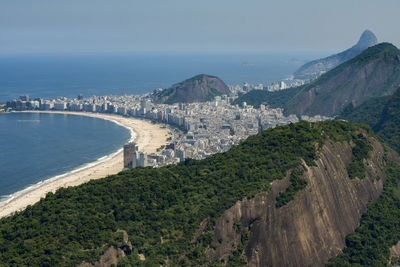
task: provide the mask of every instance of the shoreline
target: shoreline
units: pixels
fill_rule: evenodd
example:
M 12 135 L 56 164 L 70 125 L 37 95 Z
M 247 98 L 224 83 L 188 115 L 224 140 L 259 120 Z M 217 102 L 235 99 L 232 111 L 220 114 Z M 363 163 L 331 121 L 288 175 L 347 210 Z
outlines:
M 110 175 L 116 174 L 123 170 L 123 147 L 118 150 L 99 158 L 92 162 L 80 166 L 68 172 L 55 176 L 49 178 L 27 187 L 10 195 L 10 198 L 4 200 L 4 205 L 0 206 L 0 218 L 6 217 L 15 212 L 23 210 L 29 205 L 35 204 L 49 192 L 53 192 L 62 187 L 76 186 L 87 182 L 91 180 L 104 178 Z M 155 152 L 160 146 L 165 145 L 169 136 L 167 128 L 160 128 L 159 125 L 153 124 L 147 121 L 129 117 L 124 117 L 117 115 L 98 113 L 75 112 L 63 111 L 23 111 L 26 113 L 37 113 L 62 114 L 92 117 L 111 121 L 124 127 L 130 131 L 130 138 L 129 142 L 133 141 L 139 146 L 139 150 L 149 154 Z

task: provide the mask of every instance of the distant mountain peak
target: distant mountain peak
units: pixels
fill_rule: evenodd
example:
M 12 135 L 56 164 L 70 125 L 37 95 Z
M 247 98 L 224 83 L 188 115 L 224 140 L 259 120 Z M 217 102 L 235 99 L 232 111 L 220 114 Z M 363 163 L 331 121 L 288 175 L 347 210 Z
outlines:
M 365 30 L 361 35 L 360 39 L 355 45 L 348 49 L 340 53 L 332 55 L 328 57 L 311 61 L 301 66 L 294 74 L 296 78 L 305 79 L 311 78 L 315 78 L 326 72 L 347 61 L 355 57 L 368 48 L 377 44 L 378 42 L 377 38 L 373 32 L 369 30 Z
M 356 47 L 363 50 L 370 47 L 375 45 L 378 43 L 378 39 L 377 38 L 373 32 L 367 29 L 362 34 L 358 42 L 355 46 Z

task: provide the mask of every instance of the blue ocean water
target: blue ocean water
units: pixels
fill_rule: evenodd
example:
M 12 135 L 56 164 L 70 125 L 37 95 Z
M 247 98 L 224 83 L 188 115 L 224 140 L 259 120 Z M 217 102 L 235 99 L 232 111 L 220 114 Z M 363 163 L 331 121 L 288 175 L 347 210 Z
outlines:
M 261 83 L 268 84 L 285 78 L 292 73 L 301 65 L 308 60 L 318 58 L 323 55 L 316 53 L 293 52 L 289 53 L 182 53 L 178 54 L 164 53 L 140 54 L 98 54 L 64 55 L 0 56 L 0 103 L 17 97 L 22 94 L 26 94 L 32 97 L 53 98 L 60 96 L 75 97 L 81 93 L 86 96 L 101 95 L 139 94 L 152 91 L 157 88 L 167 88 L 173 84 L 202 73 L 218 76 L 228 84 L 234 85 L 246 82 L 256 84 Z
M 83 116 L 55 114 L 23 113 L 0 114 L 0 199 L 48 178 L 68 172 L 78 167 L 117 151 L 130 137 L 129 130 L 113 122 L 101 119 Z

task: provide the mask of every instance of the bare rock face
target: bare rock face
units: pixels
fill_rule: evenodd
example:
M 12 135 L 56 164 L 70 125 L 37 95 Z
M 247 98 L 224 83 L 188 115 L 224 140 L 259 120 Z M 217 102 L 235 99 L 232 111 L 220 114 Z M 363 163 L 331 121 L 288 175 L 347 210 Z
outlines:
M 400 243 L 399 241 L 396 245 L 391 248 L 390 249 L 390 260 L 388 265 L 391 266 L 400 266 Z
M 131 254 L 132 252 L 132 245 L 128 238 L 128 235 L 126 231 L 122 230 L 120 230 L 116 231 L 122 233 L 123 237 L 122 243 L 120 244 L 118 248 L 112 246 L 108 248 L 100 258 L 101 259 L 93 264 L 85 262 L 81 263 L 76 267 L 106 267 L 117 266 L 120 260 L 127 255 Z
M 334 143 L 327 141 L 322 149 L 320 157 L 316 162 L 316 166 L 307 166 L 303 177 L 309 181 L 306 188 L 298 192 L 294 200 L 279 209 L 275 207 L 276 197 L 280 192 L 285 190 L 289 184 L 289 177 L 274 182 L 269 192 L 260 193 L 256 197 L 239 201 L 219 218 L 216 223 L 212 245 L 207 254 L 211 263 L 218 261 L 226 263 L 232 252 L 236 250 L 245 234 L 251 233 L 242 255 L 247 259 L 249 266 L 321 266 L 331 258 L 337 255 L 345 246 L 345 237 L 354 231 L 358 225 L 362 214 L 366 211 L 368 202 L 378 198 L 382 191 L 385 178 L 382 171 L 384 150 L 381 144 L 374 139 L 369 138 L 373 146 L 370 160 L 366 161 L 367 167 L 366 179 L 352 179 L 348 178 L 347 167 L 351 160 L 351 143 Z

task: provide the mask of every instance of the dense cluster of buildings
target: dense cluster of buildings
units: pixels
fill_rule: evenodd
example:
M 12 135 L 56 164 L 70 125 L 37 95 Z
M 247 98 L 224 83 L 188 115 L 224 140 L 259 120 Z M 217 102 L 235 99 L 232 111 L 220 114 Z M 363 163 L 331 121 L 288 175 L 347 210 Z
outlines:
M 38 99 L 30 100 L 28 96 L 22 96 L 17 100 L 7 102 L 7 108 L 18 110 L 33 109 L 45 110 L 76 111 L 118 114 L 120 115 L 146 119 L 168 125 L 172 134 L 170 143 L 156 154 L 147 155 L 134 144 L 127 144 L 124 148 L 125 159 L 124 164 L 125 168 L 131 168 L 139 166 L 161 166 L 182 161 L 186 158 L 202 159 L 215 153 L 227 151 L 234 145 L 252 135 L 256 134 L 265 129 L 279 125 L 297 122 L 301 119 L 312 121 L 329 119 L 321 116 L 299 118 L 295 115 L 285 116 L 280 108 L 273 109 L 262 104 L 258 109 L 244 103 L 240 106 L 232 104 L 237 96 L 224 95 L 215 97 L 213 101 L 198 103 L 182 103 L 171 105 L 153 103 L 150 94 L 143 95 L 101 96 L 94 96 L 85 98 L 81 95 L 76 98 L 60 98 L 49 100 Z M 234 92 L 235 88 L 230 88 Z
M 287 79 L 276 82 L 274 82 L 269 85 L 265 85 L 261 84 L 256 85 L 250 84 L 246 82 L 241 86 L 231 86 L 230 89 L 236 93 L 241 92 L 245 93 L 254 90 L 263 90 L 270 91 L 270 92 L 283 90 L 303 85 L 310 82 L 310 79 L 305 80 L 299 79 L 295 79 L 292 77 L 287 78 Z

